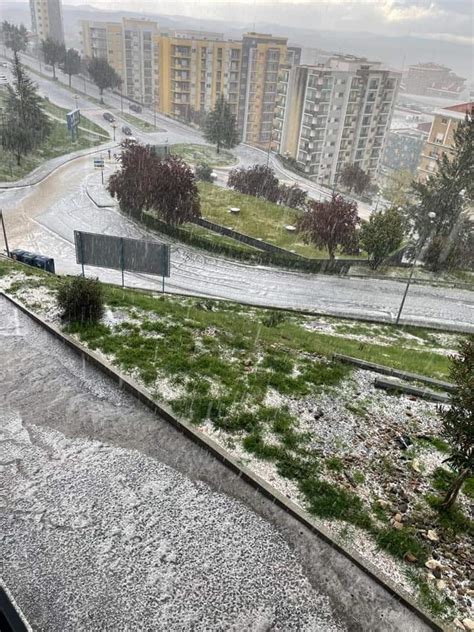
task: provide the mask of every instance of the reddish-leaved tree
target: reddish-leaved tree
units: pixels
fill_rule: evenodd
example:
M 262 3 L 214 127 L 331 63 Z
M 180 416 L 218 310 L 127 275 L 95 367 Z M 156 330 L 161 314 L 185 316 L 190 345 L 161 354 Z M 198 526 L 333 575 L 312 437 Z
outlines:
M 199 195 L 193 171 L 183 160 L 175 156 L 168 156 L 163 158 L 157 155 L 152 146 L 144 146 L 136 143 L 124 142 L 120 159 L 121 169 L 110 177 L 108 185 L 108 190 L 112 196 L 118 199 L 121 209 L 139 219 L 143 211 L 156 211 L 160 218 L 168 224 L 177 225 L 190 221 L 201 216 Z
M 297 227 L 306 242 L 311 243 L 320 248 L 326 248 L 331 260 L 335 259 L 335 254 L 338 247 L 344 248 L 349 247 L 353 244 L 360 219 L 357 215 L 357 203 L 346 201 L 341 195 L 333 194 L 331 200 L 323 202 L 313 201 L 309 204 L 308 210 L 298 220 Z
M 273 169 L 264 165 L 257 164 L 247 168 L 237 168 L 232 170 L 229 174 L 227 186 L 245 194 L 266 199 L 272 202 L 278 202 L 280 195 L 279 182 L 275 175 Z

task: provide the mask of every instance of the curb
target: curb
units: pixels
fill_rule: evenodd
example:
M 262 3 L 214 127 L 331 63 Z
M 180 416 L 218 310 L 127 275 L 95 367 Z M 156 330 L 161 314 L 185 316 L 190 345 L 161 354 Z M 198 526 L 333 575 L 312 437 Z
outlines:
M 31 311 L 12 297 L 2 291 L 0 295 L 5 297 L 8 301 L 77 354 L 111 378 L 122 389 L 131 394 L 150 409 L 199 446 L 208 452 L 257 491 L 274 503 L 333 548 L 366 574 L 392 597 L 437 632 L 444 632 L 449 629 L 445 624 L 433 618 L 418 606 L 404 590 L 396 586 L 390 579 L 385 577 L 369 562 L 365 560 L 356 552 L 336 541 L 327 529 L 315 521 L 302 509 L 245 466 L 241 464 L 215 442 L 186 422 L 174 416 L 166 406 L 153 400 L 146 390 L 105 362 L 97 355 Z
M 450 403 L 450 398 L 447 394 L 439 393 L 426 389 L 422 389 L 389 380 L 377 378 L 374 382 L 375 388 L 386 390 L 388 393 L 397 394 L 401 393 L 411 395 L 423 399 L 440 403 Z
M 352 364 L 362 369 L 369 370 L 386 375 L 402 379 L 406 381 L 414 381 L 424 383 L 428 385 L 442 389 L 448 392 L 455 392 L 456 388 L 455 384 L 417 374 L 407 372 L 382 365 L 381 365 L 342 354 L 333 354 L 333 359 L 338 360 L 343 363 Z
M 21 189 L 38 185 L 63 166 L 75 160 L 104 151 L 106 147 L 107 143 L 103 143 L 102 145 L 98 145 L 94 148 L 92 148 L 79 155 L 73 156 L 69 154 L 65 154 L 65 156 L 71 156 L 37 179 L 29 183 L 22 183 L 22 179 L 11 183 L 0 183 L 0 190 Z M 110 148 L 115 148 L 119 146 L 117 143 Z

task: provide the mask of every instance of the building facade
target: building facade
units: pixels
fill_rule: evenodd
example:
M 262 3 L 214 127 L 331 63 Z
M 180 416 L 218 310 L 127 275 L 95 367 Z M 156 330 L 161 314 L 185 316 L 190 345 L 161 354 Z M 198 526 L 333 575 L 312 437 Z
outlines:
M 407 93 L 420 95 L 454 99 L 460 95 L 464 89 L 465 79 L 456 75 L 450 68 L 430 62 L 409 66 L 407 74 L 404 81 L 404 88 Z
M 243 142 L 266 148 L 271 144 L 274 113 L 276 105 L 278 81 L 280 71 L 283 66 L 293 66 L 300 63 L 301 49 L 296 47 L 288 47 L 286 38 L 276 37 L 270 35 L 255 33 L 247 33 L 242 40 L 242 56 L 237 121 Z
M 380 63 L 350 56 L 334 56 L 325 65 L 286 67 L 281 70 L 276 103 L 272 146 L 276 152 L 293 159 L 301 170 L 322 184 L 335 185 L 342 167 L 346 163 L 356 164 L 375 178 L 380 165 L 385 141 L 390 125 L 401 76 L 400 73 L 382 68 Z
M 86 57 L 105 57 L 123 79 L 123 93 L 135 101 L 169 115 L 192 121 L 199 115 L 210 110 L 221 93 L 228 99 L 235 114 L 237 114 L 240 82 L 240 71 L 242 43 L 223 39 L 222 34 L 196 31 L 161 32 L 156 22 L 146 20 L 125 19 L 120 23 L 81 22 L 82 54 Z
M 420 156 L 428 134 L 416 129 L 398 129 L 396 130 L 390 130 L 387 135 L 382 161 L 383 166 L 394 171 L 407 170 L 416 175 L 420 160 Z
M 49 37 L 58 42 L 64 45 L 64 33 L 61 0 L 30 0 L 30 8 L 32 31 L 34 35 L 34 43 L 36 47 L 40 46 L 41 42 L 45 40 Z
M 418 180 L 421 182 L 426 182 L 432 174 L 437 172 L 439 161 L 442 155 L 446 155 L 449 159 L 453 157 L 454 153 L 454 133 L 460 122 L 464 120 L 467 111 L 469 113 L 474 106 L 474 102 L 469 102 L 435 110 L 435 117 L 432 123 L 428 138 L 422 150 L 420 162 L 418 169 Z

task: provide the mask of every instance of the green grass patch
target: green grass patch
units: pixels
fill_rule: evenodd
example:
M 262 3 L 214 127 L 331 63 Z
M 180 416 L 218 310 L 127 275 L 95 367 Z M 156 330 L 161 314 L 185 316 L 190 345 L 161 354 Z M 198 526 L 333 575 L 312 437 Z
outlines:
M 388 526 L 377 531 L 375 537 L 378 547 L 398 558 L 403 559 L 407 553 L 413 554 L 417 559 L 419 564 L 423 564 L 428 559 L 429 549 L 416 535 L 413 530 L 406 526 L 399 530 Z
M 194 164 L 202 163 L 206 163 L 214 167 L 230 166 L 237 163 L 236 156 L 229 151 L 222 148 L 218 154 L 215 147 L 206 145 L 192 144 L 176 144 L 171 146 L 171 153 L 181 157 L 187 162 Z
M 308 505 L 308 510 L 313 514 L 321 518 L 343 520 L 361 528 L 370 529 L 372 525 L 372 521 L 369 514 L 360 498 L 351 492 L 339 486 L 335 485 L 323 480 L 312 478 L 307 478 L 299 482 L 300 491 L 304 494 Z
M 81 109 L 81 115 L 80 128 L 100 135 L 108 139 L 110 138 L 109 131 L 86 117 L 88 116 Z M 70 110 L 59 106 L 46 99 L 43 99 L 43 109 L 51 115 L 60 119 L 66 124 L 66 115 Z M 80 136 L 81 131 L 80 129 L 79 134 Z
M 419 571 L 410 568 L 407 573 L 407 577 L 412 585 L 417 589 L 419 602 L 425 608 L 436 618 L 447 619 L 453 617 L 453 606 L 451 600 L 437 591 Z
M 146 121 L 140 118 L 129 113 L 120 113 L 120 117 L 132 125 L 143 131 L 147 132 L 164 131 L 163 129 L 157 126 L 156 129 L 153 124 Z
M 199 182 L 199 188 L 201 199 L 201 209 L 203 217 L 218 224 L 229 227 L 239 232 L 255 238 L 259 238 L 269 243 L 309 258 L 328 258 L 327 252 L 304 243 L 300 235 L 287 231 L 285 225 L 295 225 L 300 213 L 292 209 L 269 202 L 265 200 L 220 187 L 206 182 Z M 240 214 L 229 213 L 229 207 L 240 207 Z
M 84 132 L 79 134 L 79 138 L 73 142 L 65 122 L 61 124 L 58 120 L 51 119 L 51 132 L 48 138 L 37 149 L 21 159 L 21 165 L 17 166 L 15 157 L 11 153 L 4 150 L 0 147 L 0 181 L 14 181 L 20 179 L 41 165 L 46 161 L 56 157 L 99 145 L 103 140 Z

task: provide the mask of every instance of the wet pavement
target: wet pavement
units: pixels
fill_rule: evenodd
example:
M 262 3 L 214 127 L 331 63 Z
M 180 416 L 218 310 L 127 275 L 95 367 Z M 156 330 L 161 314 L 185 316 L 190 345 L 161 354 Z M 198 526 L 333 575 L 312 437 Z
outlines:
M 2 542 L 3 578 L 33 628 L 50 632 L 93 630 L 293 630 L 330 632 L 340 630 L 419 631 L 429 629 L 351 563 L 259 494 L 193 443 L 116 387 L 108 378 L 91 368 L 0 296 L 0 349 L 1 485 L 5 495 L 0 515 Z

